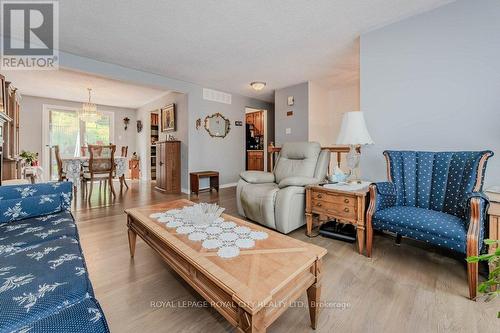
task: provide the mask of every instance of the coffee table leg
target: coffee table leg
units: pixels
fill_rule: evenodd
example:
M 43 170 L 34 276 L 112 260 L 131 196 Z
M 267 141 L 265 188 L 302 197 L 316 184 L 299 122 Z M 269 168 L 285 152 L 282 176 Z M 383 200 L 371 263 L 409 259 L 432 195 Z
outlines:
M 316 277 L 315 283 L 307 289 L 307 293 L 311 326 L 314 329 L 316 329 L 317 323 L 319 316 L 320 305 L 321 289 L 321 260 L 317 260 L 314 267 L 314 273 Z
M 135 253 L 136 239 L 137 235 L 133 230 L 129 228 L 128 230 L 128 234 L 129 246 L 130 254 L 131 258 L 133 258 Z

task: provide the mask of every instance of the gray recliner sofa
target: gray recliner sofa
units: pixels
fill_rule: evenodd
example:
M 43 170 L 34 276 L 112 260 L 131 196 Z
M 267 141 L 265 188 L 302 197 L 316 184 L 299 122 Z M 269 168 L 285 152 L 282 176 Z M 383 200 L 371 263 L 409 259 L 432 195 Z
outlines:
M 251 171 L 245 171 L 240 174 L 240 179 L 237 186 L 237 206 L 239 214 L 244 216 L 251 220 L 286 234 L 300 227 L 305 224 L 305 186 L 321 183 L 325 178 L 330 160 L 330 153 L 326 150 L 322 151 L 319 142 L 293 142 L 284 144 L 279 155 L 273 172 Z

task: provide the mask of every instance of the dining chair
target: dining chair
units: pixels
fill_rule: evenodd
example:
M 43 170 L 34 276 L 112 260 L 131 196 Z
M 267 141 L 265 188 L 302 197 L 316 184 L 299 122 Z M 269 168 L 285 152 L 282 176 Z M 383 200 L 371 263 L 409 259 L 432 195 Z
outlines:
M 58 180 L 59 181 L 67 180 L 66 179 L 66 175 L 64 171 L 63 172 L 62 159 L 60 155 L 60 150 L 59 145 L 55 145 L 54 147 L 54 151 L 57 164 Z
M 87 152 L 87 146 L 81 146 L 80 149 L 80 153 L 82 157 L 85 157 Z
M 116 149 L 116 145 L 108 145 L 104 146 L 100 145 L 88 145 L 89 154 L 90 154 L 88 166 L 88 170 L 84 170 L 83 179 L 86 188 L 86 183 L 90 181 L 90 189 L 88 195 L 90 201 L 94 181 L 107 181 L 109 184 L 110 191 L 114 198 L 116 196 L 112 181 L 115 168 L 115 164 L 114 157 Z
M 121 149 L 121 157 L 127 157 L 128 153 L 128 146 L 122 146 Z

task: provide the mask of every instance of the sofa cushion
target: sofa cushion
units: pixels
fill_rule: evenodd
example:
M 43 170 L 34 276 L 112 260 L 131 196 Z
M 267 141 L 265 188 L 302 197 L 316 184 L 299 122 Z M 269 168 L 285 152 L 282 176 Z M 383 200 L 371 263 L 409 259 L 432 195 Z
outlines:
M 67 182 L 65 183 L 51 183 L 31 185 L 5 186 L 0 187 L 0 223 L 4 223 L 62 211 L 69 210 L 72 196 L 72 184 Z
M 256 171 L 244 171 L 240 173 L 240 177 L 249 183 L 273 183 L 275 182 L 275 178 L 274 174 L 270 172 Z
M 284 143 L 279 155 L 274 171 L 276 182 L 278 183 L 283 179 L 292 176 L 314 177 L 317 163 L 321 150 L 320 144 L 316 142 L 291 142 L 289 143 Z
M 12 254 L 29 246 L 38 244 L 63 237 L 70 237 L 78 239 L 77 230 L 72 216 L 70 212 L 65 211 L 57 213 L 26 219 L 18 221 L 0 224 L 0 256 Z
M 65 333 L 69 332 L 76 333 L 101 333 L 110 332 L 106 322 L 101 308 L 97 301 L 93 298 L 89 297 L 75 304 L 65 308 L 49 316 L 19 328 L 16 332 L 60 333 Z
M 373 217 L 373 228 L 381 230 L 387 230 L 410 238 L 419 240 L 460 252 L 465 253 L 466 237 L 467 232 L 465 221 L 453 215 L 437 211 L 422 208 L 405 206 L 395 206 L 376 212 Z
M 42 318 L 52 314 L 58 310 L 94 295 L 86 271 L 86 267 L 79 243 L 75 238 L 69 238 L 57 239 L 36 244 L 16 253 L 0 256 L 0 306 L 2 314 L 0 318 L 0 327 L 7 331 L 11 331 Z

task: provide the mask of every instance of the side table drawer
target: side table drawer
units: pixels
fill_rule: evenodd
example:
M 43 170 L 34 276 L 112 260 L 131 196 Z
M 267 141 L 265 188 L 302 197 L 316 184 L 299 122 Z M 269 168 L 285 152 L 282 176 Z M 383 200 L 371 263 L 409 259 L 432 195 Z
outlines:
M 329 193 L 313 192 L 312 195 L 312 200 L 313 202 L 317 201 L 326 202 L 342 205 L 348 206 L 355 207 L 356 200 L 356 196 L 351 196 L 341 195 Z
M 354 203 L 352 205 L 343 203 L 335 203 L 326 201 L 318 200 L 312 200 L 312 212 L 317 214 L 321 214 L 331 216 L 336 216 L 344 218 L 349 219 L 355 220 L 357 217 L 356 213 L 356 209 Z

